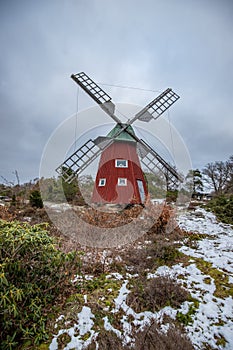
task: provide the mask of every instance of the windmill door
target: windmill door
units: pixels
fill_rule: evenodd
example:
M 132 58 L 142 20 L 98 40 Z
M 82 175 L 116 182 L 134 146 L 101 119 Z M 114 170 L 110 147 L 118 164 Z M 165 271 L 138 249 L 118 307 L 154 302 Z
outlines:
M 137 180 L 137 183 L 139 191 L 141 203 L 144 203 L 145 199 L 145 192 L 143 184 L 143 181 L 141 180 Z

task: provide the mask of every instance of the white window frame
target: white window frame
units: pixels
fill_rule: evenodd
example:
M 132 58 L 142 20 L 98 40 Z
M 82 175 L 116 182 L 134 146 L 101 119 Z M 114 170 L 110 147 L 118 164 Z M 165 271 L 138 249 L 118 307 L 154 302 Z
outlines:
M 104 187 L 106 184 L 106 178 L 100 178 L 99 181 L 99 187 Z
M 127 186 L 127 178 L 118 178 L 118 186 Z
M 115 167 L 118 168 L 128 168 L 128 160 L 122 159 L 116 159 L 115 162 Z M 125 162 L 125 166 L 124 164 L 119 165 L 119 162 Z

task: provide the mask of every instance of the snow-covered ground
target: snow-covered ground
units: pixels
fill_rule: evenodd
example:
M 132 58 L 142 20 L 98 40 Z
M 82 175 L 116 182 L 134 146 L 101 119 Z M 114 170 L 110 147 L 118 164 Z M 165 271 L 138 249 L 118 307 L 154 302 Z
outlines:
M 180 251 L 194 258 L 193 263 L 186 267 L 180 266 L 174 266 L 171 270 L 172 273 L 184 275 L 188 288 L 193 296 L 200 301 L 199 307 L 194 316 L 194 323 L 190 326 L 186 327 L 188 333 L 193 343 L 197 349 L 202 349 L 202 344 L 208 344 L 215 349 L 222 349 L 233 350 L 233 230 L 231 226 L 217 222 L 215 215 L 200 208 L 196 212 L 190 213 L 186 213 L 179 218 L 180 227 L 192 232 L 202 233 L 209 236 L 199 241 L 196 248 L 192 248 L 185 246 L 181 247 Z M 197 267 L 195 258 L 200 258 L 212 264 L 211 268 L 207 269 L 206 275 Z M 226 343 L 224 348 L 224 342 L 221 343 L 220 339 L 225 339 Z M 223 297 L 215 297 L 223 292 Z M 219 284 L 221 289 L 218 293 Z
M 192 213 L 187 213 L 179 218 L 180 227 L 186 229 L 187 231 L 198 232 L 210 236 L 214 239 L 207 238 L 200 241 L 197 249 L 191 249 L 185 246 L 180 250 L 184 253 L 191 256 L 203 258 L 203 259 L 212 263 L 214 267 L 219 268 L 224 270 L 228 273 L 233 273 L 233 230 L 230 225 L 223 224 L 216 221 L 215 215 L 200 208 L 196 212 Z
M 160 275 L 169 275 L 177 278 L 183 286 L 189 290 L 196 303 L 191 315 L 192 319 L 185 328 L 196 350 L 202 350 L 203 348 L 233 350 L 233 344 L 233 233 L 233 229 L 229 226 L 217 222 L 214 215 L 198 208 L 195 212 L 185 212 L 179 216 L 179 225 L 186 230 L 196 233 L 205 234 L 204 238 L 197 241 L 194 247 L 187 243 L 180 248 L 181 252 L 190 257 L 188 265 L 178 264 L 171 267 L 162 266 L 153 274 L 148 273 L 148 279 Z M 129 293 L 127 276 L 116 274 L 110 277 L 122 282 L 118 295 L 114 300 L 115 307 L 110 311 L 112 315 L 120 312 L 122 316 L 121 321 L 121 331 L 112 326 L 107 315 L 103 319 L 105 329 L 113 331 L 126 342 L 132 341 L 131 335 L 132 319 L 134 325 L 139 326 L 141 330 L 152 319 L 162 321 L 165 314 L 175 319 L 178 313 L 185 316 L 189 313 L 192 302 L 184 302 L 178 310 L 168 307 L 164 308 L 157 313 L 153 313 L 148 311 L 137 313 L 125 302 Z M 68 334 L 70 339 L 64 349 L 83 349 L 94 340 L 98 334 L 94 329 L 95 317 L 90 307 L 84 305 L 81 311 L 77 313 L 76 320 L 71 327 L 67 326 L 57 331 L 57 323 L 54 328 L 55 334 L 49 349 L 58 350 L 58 339 L 61 334 Z M 85 304 L 88 296 L 84 296 Z M 56 323 L 62 319 L 62 314 Z M 98 349 L 98 343 L 95 348 Z

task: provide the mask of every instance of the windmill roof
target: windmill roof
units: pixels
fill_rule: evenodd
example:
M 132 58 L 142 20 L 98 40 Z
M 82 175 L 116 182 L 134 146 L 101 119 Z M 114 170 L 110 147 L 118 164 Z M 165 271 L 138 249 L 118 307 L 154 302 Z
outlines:
M 135 142 L 135 139 L 126 131 L 125 130 L 120 133 L 117 137 L 115 137 L 120 131 L 121 129 L 122 131 L 122 126 L 119 124 L 118 124 L 108 133 L 107 137 L 114 138 L 114 136 L 116 140 L 123 141 L 128 141 Z M 127 130 L 132 134 L 136 136 L 134 131 L 131 125 L 128 125 Z M 121 124 L 124 126 L 126 126 L 126 124 Z

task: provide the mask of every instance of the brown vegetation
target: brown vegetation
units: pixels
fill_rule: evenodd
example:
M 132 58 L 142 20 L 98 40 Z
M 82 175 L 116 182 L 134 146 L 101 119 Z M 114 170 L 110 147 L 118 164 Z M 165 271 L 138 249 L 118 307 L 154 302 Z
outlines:
M 143 331 L 139 332 L 135 332 L 134 337 L 135 337 L 135 341 L 133 346 L 122 345 L 122 340 L 117 337 L 115 333 L 111 332 L 104 331 L 99 334 L 94 342 L 85 349 L 90 350 L 96 350 L 96 341 L 99 345 L 99 349 L 104 350 L 131 350 L 129 349 L 138 350 L 178 350 L 176 349 L 185 350 L 195 350 L 191 342 L 188 338 L 179 328 L 175 328 L 173 324 L 169 324 L 167 332 L 161 331 L 160 325 L 154 321 L 149 325 L 145 327 Z
M 149 326 L 146 327 L 143 331 L 137 335 L 135 342 L 134 350 L 178 350 L 176 349 L 185 350 L 195 350 L 191 343 L 187 336 L 183 334 L 181 330 L 176 328 L 171 324 L 167 332 L 163 332 L 160 327 L 156 322 L 152 322 Z
M 168 276 L 158 276 L 158 277 L 148 280 L 146 278 L 142 279 L 134 279 L 132 291 L 128 296 L 127 300 L 127 304 L 129 305 L 137 312 L 148 310 L 152 312 L 155 312 L 166 306 L 170 306 L 176 308 L 180 306 L 184 301 L 188 299 L 189 293 L 176 282 L 175 280 Z

